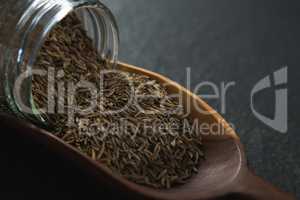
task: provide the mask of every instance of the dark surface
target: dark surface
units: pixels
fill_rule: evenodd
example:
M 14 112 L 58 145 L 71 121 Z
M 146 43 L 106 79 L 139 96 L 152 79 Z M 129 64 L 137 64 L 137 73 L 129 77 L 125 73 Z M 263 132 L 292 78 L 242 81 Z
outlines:
M 226 112 L 224 117 L 235 125 L 237 132 L 245 146 L 250 165 L 256 173 L 280 187 L 290 192 L 297 193 L 300 199 L 300 132 L 299 127 L 300 119 L 297 114 L 300 106 L 299 100 L 300 56 L 300 5 L 299 1 L 271 0 L 248 1 L 228 0 L 224 1 L 204 0 L 156 0 L 152 1 L 144 0 L 106 0 L 107 4 L 115 13 L 120 28 L 121 42 L 121 60 L 159 72 L 182 84 L 185 84 L 185 68 L 190 66 L 192 74 L 191 78 L 192 88 L 197 84 L 203 81 L 211 81 L 219 85 L 223 82 L 235 81 L 236 85 L 227 92 Z M 251 90 L 258 81 L 284 66 L 289 66 L 289 129 L 286 135 L 273 130 L 258 120 L 252 113 L 250 106 L 250 96 Z M 274 111 L 274 99 L 272 89 L 258 96 L 254 105 L 267 115 L 272 116 Z M 220 111 L 220 100 L 210 100 L 206 101 Z
M 227 92 L 226 112 L 224 117 L 235 125 L 237 132 L 245 146 L 250 165 L 258 175 L 287 191 L 296 193 L 300 199 L 300 143 L 299 118 L 297 114 L 299 109 L 299 75 L 300 31 L 299 25 L 300 17 L 298 0 L 249 0 L 245 1 L 233 0 L 220 1 L 208 0 L 105 0 L 104 2 L 111 8 L 117 19 L 120 30 L 121 45 L 120 60 L 159 72 L 182 84 L 185 84 L 185 68 L 190 66 L 192 74 L 192 88 L 197 84 L 203 81 L 211 81 L 219 85 L 223 82 L 235 81 L 236 85 Z M 112 195 L 110 191 L 99 188 L 84 174 L 69 162 L 64 161 L 58 156 L 47 152 L 47 148 L 6 133 L 2 132 L 3 136 L 0 142 L 0 182 L 6 186 L 0 188 L 0 193 L 6 193 L 10 195 L 10 199 L 32 199 L 48 197 L 50 199 L 71 199 L 82 197 L 86 199 L 94 197 L 101 199 L 100 195 L 104 193 Z M 280 133 L 270 128 L 257 119 L 252 113 L 250 107 L 250 91 L 259 80 L 284 66 L 289 66 L 289 129 L 287 134 Z M 272 92 L 267 92 L 259 97 L 254 105 L 267 115 L 272 116 L 274 103 Z M 208 103 L 214 106 L 220 112 L 220 100 L 209 100 Z

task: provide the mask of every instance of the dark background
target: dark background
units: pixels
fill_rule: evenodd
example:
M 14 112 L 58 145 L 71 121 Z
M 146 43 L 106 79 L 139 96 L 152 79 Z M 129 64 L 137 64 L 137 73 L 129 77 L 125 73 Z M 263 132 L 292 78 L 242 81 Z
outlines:
M 230 122 L 234 124 L 237 132 L 245 146 L 250 167 L 259 175 L 282 189 L 297 194 L 300 199 L 300 143 L 299 118 L 298 114 L 300 103 L 299 91 L 300 43 L 300 3 L 296 0 L 217 0 L 103 0 L 116 16 L 120 31 L 120 60 L 161 73 L 180 83 L 185 84 L 185 69 L 190 66 L 192 74 L 192 88 L 197 84 L 203 81 L 210 81 L 219 85 L 223 82 L 227 83 L 233 81 L 237 84 L 227 92 L 226 112 L 223 116 Z M 103 193 L 113 196 L 112 191 L 102 190 L 91 180 L 71 163 L 47 151 L 48 148 L 15 136 L 8 136 L 4 134 L 0 143 L 0 184 L 5 186 L 0 187 L 0 192 L 9 195 L 9 199 L 20 199 L 47 198 L 51 199 L 100 198 Z M 252 113 L 250 106 L 250 91 L 258 81 L 284 66 L 288 66 L 289 74 L 289 117 L 288 121 L 289 129 L 287 134 L 280 133 L 270 128 L 257 119 Z M 272 117 L 274 110 L 274 91 L 270 89 L 256 98 L 255 105 L 265 115 Z M 209 104 L 220 111 L 220 100 L 207 100 Z M 200 91 L 206 94 L 212 91 L 204 88 Z

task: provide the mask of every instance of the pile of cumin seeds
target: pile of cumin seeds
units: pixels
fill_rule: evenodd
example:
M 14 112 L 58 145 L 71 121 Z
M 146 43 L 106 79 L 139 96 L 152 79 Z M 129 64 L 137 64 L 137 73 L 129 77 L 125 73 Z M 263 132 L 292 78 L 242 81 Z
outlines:
M 138 184 L 156 188 L 163 188 L 167 189 L 187 182 L 198 170 L 199 166 L 204 159 L 204 151 L 200 133 L 190 128 L 193 121 L 182 116 L 183 110 L 178 99 L 169 97 L 166 88 L 155 80 L 143 75 L 119 71 L 113 71 L 100 76 L 102 70 L 112 70 L 111 66 L 101 59 L 83 28 L 81 23 L 75 15 L 71 14 L 61 21 L 51 32 L 48 36 L 38 55 L 34 68 L 46 70 L 54 68 L 55 87 L 49 90 L 47 77 L 33 76 L 32 89 L 33 99 L 37 108 L 44 108 L 48 106 L 49 92 L 57 104 L 55 106 L 55 113 L 42 112 L 43 116 L 47 119 L 51 131 L 58 137 L 108 168 L 114 173 L 118 174 Z M 80 81 L 87 81 L 102 89 L 99 96 L 94 96 L 84 88 L 78 88 L 72 102 L 67 94 L 67 85 L 71 82 L 76 83 Z M 74 103 L 78 107 L 86 108 L 94 97 L 98 101 L 94 111 L 86 114 L 80 113 L 74 113 L 74 122 L 72 126 L 68 125 L 69 120 L 68 111 L 70 102 Z M 58 94 L 62 82 L 65 87 L 64 96 Z M 138 98 L 146 95 L 153 95 L 147 98 Z M 58 112 L 58 108 L 63 108 L 64 112 Z

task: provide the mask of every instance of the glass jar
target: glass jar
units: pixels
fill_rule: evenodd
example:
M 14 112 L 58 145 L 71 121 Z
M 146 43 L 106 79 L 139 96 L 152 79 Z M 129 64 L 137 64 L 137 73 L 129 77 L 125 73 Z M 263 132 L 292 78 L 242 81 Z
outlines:
M 103 59 L 113 63 L 117 60 L 119 39 L 117 26 L 114 18 L 109 9 L 102 4 L 99 0 L 8 0 L 0 0 L 0 69 L 1 77 L 0 90 L 1 88 L 0 96 L 1 110 L 7 112 L 11 110 L 14 115 L 39 123 L 45 121 L 35 107 L 32 98 L 31 84 L 32 80 L 31 71 L 39 50 L 51 29 L 65 17 L 72 12 L 75 12 L 78 17 L 81 21 L 88 35 L 93 41 L 94 45 Z M 21 75 L 25 77 L 21 84 L 17 84 Z

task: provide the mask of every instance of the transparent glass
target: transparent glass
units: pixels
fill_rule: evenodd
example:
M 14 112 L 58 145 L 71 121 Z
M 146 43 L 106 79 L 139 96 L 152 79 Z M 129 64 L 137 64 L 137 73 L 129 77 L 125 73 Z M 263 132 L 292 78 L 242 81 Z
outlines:
M 37 122 L 44 122 L 43 118 L 36 110 L 32 101 L 31 82 L 31 71 L 38 52 L 51 29 L 65 17 L 72 12 L 76 12 L 83 25 L 102 58 L 112 63 L 116 62 L 118 54 L 118 48 L 119 42 L 117 25 L 114 18 L 109 9 L 102 4 L 99 0 L 9 0 L 0 0 L 0 49 L 1 95 L 5 98 L 5 102 L 0 102 L 6 104 L 15 115 Z M 21 74 L 25 74 L 27 78 L 23 80 L 17 91 L 15 86 Z

